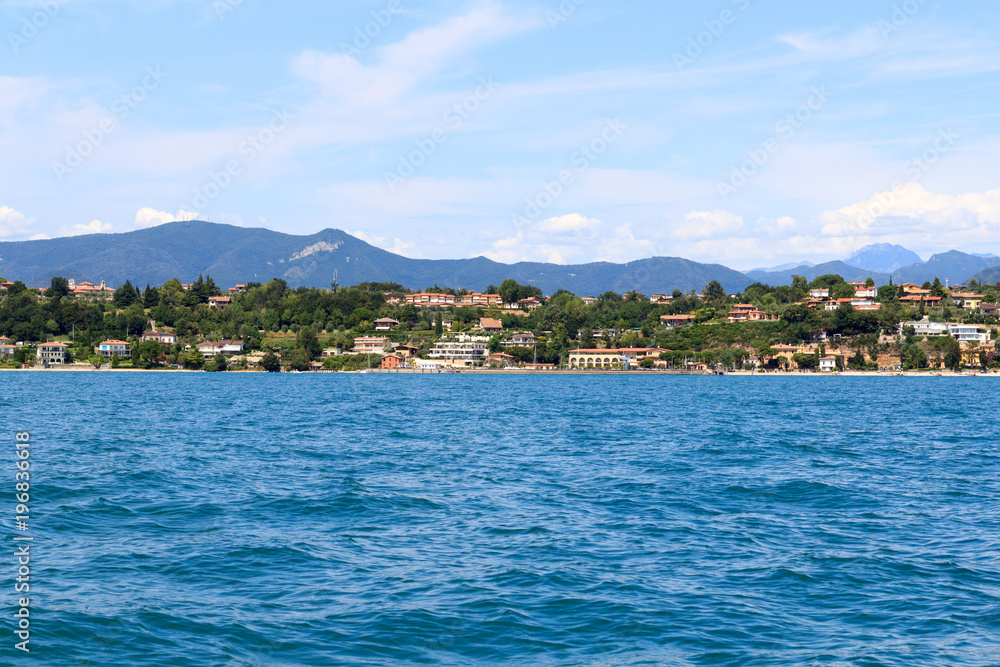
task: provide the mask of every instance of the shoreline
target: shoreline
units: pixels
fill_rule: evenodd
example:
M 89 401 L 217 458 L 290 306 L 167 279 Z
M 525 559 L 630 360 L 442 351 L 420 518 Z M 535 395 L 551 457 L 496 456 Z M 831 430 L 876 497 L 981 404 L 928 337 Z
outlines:
M 314 371 L 293 373 L 299 375 L 347 374 L 407 375 L 494 375 L 541 376 L 688 376 L 789 377 L 837 378 L 841 377 L 1000 377 L 1000 372 L 966 371 L 958 373 L 940 370 L 930 371 L 899 371 L 879 372 L 875 371 L 805 372 L 780 372 L 728 371 L 722 374 L 706 371 L 644 370 L 615 370 L 559 369 L 541 371 L 515 368 L 511 369 L 453 369 L 438 371 L 411 369 L 371 369 L 360 371 Z M 173 369 L 98 369 L 88 366 L 65 365 L 46 368 L 0 368 L 0 372 L 47 373 L 119 373 L 191 374 L 206 372 L 201 370 Z M 267 374 L 263 371 L 238 370 L 218 374 Z

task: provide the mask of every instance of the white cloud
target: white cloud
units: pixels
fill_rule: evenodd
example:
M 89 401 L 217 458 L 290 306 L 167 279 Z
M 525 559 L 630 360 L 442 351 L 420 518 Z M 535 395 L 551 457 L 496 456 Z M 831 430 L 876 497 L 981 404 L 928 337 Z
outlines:
M 587 218 L 576 213 L 546 219 L 536 225 L 539 231 L 555 235 L 578 235 L 591 232 L 601 224 L 599 220 Z
M 34 221 L 28 218 L 23 214 L 8 206 L 0 206 L 0 237 L 7 237 L 26 233 L 27 229 L 32 226 Z
M 197 213 L 190 212 L 182 210 L 175 215 L 162 211 L 147 207 L 141 209 L 136 213 L 135 224 L 138 227 L 145 228 L 157 226 L 182 220 L 193 220 L 199 217 Z M 228 224 L 238 224 L 236 223 L 227 221 Z M 238 223 L 242 225 L 242 220 Z
M 689 240 L 706 239 L 738 233 L 743 229 L 743 218 L 727 211 L 717 210 L 715 211 L 693 211 L 685 216 L 686 222 L 674 231 L 674 236 L 680 239 Z
M 951 233 L 973 229 L 994 234 L 1000 225 L 1000 189 L 954 196 L 929 192 L 919 183 L 909 183 L 901 187 L 876 194 L 867 200 L 824 213 L 821 218 L 823 236 L 876 236 L 890 234 L 944 231 Z
M 353 236 L 369 244 L 396 254 L 414 258 L 413 252 L 409 252 L 414 244 L 410 242 L 406 242 L 397 237 L 393 239 L 393 244 L 389 246 L 385 237 L 375 236 L 370 235 L 360 229 L 349 233 Z
M 771 236 L 786 236 L 795 232 L 798 227 L 798 222 L 793 218 L 788 216 L 784 216 L 776 219 L 762 218 L 757 222 L 756 227 L 759 232 Z
M 113 230 L 113 226 L 109 223 L 104 223 L 99 220 L 94 220 L 88 224 L 76 224 L 73 228 L 73 235 L 94 234 L 107 233 Z

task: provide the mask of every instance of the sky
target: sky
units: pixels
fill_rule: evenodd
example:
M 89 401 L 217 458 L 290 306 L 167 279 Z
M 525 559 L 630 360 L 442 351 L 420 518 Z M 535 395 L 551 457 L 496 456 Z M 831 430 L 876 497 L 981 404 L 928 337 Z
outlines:
M 333 227 L 407 257 L 548 261 L 564 264 L 673 256 L 742 269 L 845 258 L 869 243 L 897 243 L 927 257 L 947 249 L 1000 254 L 1000 13 L 984 0 L 846 0 L 818 3 L 784 0 L 712 0 L 696 3 L 665 0 L 291 0 L 0 0 L 0 241 L 131 231 L 180 219 L 201 219 L 305 235 Z

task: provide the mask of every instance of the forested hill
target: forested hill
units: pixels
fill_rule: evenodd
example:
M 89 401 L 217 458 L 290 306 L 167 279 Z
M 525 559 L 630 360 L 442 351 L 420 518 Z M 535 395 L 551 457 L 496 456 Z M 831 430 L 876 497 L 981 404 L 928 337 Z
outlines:
M 329 229 L 304 237 L 265 230 L 198 221 L 172 223 L 128 233 L 91 235 L 45 240 L 0 243 L 0 276 L 32 286 L 47 286 L 54 276 L 119 286 L 127 280 L 139 285 L 159 285 L 174 277 L 188 283 L 200 275 L 210 275 L 222 286 L 281 278 L 293 287 L 329 287 L 336 271 L 339 284 L 350 285 L 366 282 L 395 282 L 416 290 L 434 285 L 480 291 L 507 278 L 542 289 L 547 295 L 563 288 L 580 295 L 597 295 L 610 290 L 622 293 L 634 289 L 646 294 L 703 289 L 708 282 L 717 279 L 728 293 L 741 291 L 753 282 L 747 275 L 717 264 L 707 265 L 679 258 L 658 257 L 622 264 L 600 262 L 580 265 L 534 263 L 502 264 L 483 257 L 458 260 L 414 260 L 382 250 L 337 229 Z

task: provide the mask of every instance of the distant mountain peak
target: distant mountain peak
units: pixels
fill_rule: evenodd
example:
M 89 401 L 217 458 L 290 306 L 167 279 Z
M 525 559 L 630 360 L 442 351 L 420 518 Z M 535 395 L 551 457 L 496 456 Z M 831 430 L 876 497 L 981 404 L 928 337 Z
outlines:
M 847 265 L 879 273 L 891 273 L 901 268 L 923 263 L 922 259 L 914 252 L 899 245 L 880 243 L 866 246 L 857 251 L 854 255 L 843 261 Z

